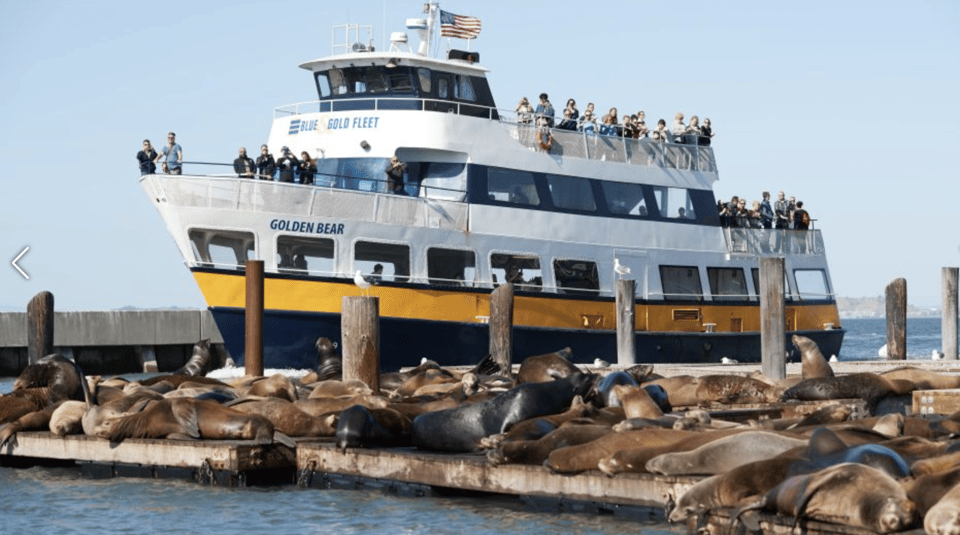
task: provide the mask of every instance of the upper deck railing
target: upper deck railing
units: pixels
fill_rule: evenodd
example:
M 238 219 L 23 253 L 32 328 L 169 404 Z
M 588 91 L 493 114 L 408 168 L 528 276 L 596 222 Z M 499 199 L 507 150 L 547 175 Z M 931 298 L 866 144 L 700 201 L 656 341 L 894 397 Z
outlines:
M 539 129 L 530 122 L 519 122 L 515 111 L 444 100 L 412 98 L 358 98 L 304 102 L 282 106 L 275 109 L 274 118 L 311 113 L 320 113 L 365 110 L 391 110 L 428 111 L 463 115 L 499 121 L 514 139 L 532 150 L 542 150 L 554 155 L 674 169 L 717 173 L 716 162 L 712 148 L 704 145 L 680 143 L 680 139 L 662 142 L 648 138 L 634 139 L 611 135 L 551 128 L 552 141 L 548 150 L 543 149 L 537 135 Z
M 723 228 L 727 244 L 728 252 L 737 254 L 762 255 L 776 254 L 781 255 L 824 255 L 824 246 L 821 231 L 814 229 L 805 230 L 775 229 Z

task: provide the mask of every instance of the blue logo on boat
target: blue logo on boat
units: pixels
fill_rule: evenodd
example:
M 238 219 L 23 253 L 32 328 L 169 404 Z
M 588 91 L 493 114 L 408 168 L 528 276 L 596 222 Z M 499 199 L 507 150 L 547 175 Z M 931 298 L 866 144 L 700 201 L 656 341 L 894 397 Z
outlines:
M 302 131 L 310 131 L 316 129 L 317 121 L 316 119 L 310 120 L 292 119 L 290 125 L 288 133 L 290 135 L 295 135 Z

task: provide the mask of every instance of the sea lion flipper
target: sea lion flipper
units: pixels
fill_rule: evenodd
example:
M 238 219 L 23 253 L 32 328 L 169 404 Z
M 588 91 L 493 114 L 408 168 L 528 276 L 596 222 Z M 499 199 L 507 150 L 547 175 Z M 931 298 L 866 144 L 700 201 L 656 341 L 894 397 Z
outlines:
M 275 443 L 279 443 L 290 448 L 296 448 L 296 442 L 292 438 L 285 434 L 279 431 L 275 430 L 273 434 L 273 440 Z
M 180 403 L 175 402 L 180 400 L 172 400 L 170 407 L 174 417 L 182 428 L 185 434 L 195 439 L 201 437 L 200 432 L 197 410 L 194 404 L 190 403 L 191 399 L 182 397 L 182 401 L 187 401 Z
M 737 522 L 741 523 L 751 532 L 756 532 L 760 530 L 760 518 L 759 511 L 766 505 L 762 496 L 760 499 L 745 505 L 739 508 L 731 513 L 731 533 Z

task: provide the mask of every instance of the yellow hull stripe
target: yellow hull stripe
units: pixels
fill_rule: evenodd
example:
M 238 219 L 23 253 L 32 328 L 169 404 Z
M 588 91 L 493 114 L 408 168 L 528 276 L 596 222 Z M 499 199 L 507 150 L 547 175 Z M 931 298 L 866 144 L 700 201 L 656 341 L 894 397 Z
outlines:
M 381 316 L 387 317 L 475 323 L 485 322 L 489 314 L 489 293 L 473 293 L 453 290 L 374 286 L 364 294 L 379 297 L 379 311 Z M 760 304 L 719 306 L 711 303 L 691 302 L 683 305 L 646 303 L 636 305 L 636 330 L 664 332 L 704 332 L 711 323 L 715 332 L 756 332 L 760 330 Z M 611 301 L 518 295 L 514 302 L 514 324 L 523 326 L 577 329 L 616 329 L 615 304 Z M 341 313 L 341 297 L 361 295 L 361 290 L 350 281 L 337 282 L 267 277 L 264 282 L 265 309 L 323 313 Z M 194 272 L 195 279 L 209 306 L 243 308 L 245 304 L 245 276 L 241 273 L 235 274 Z M 786 330 L 820 330 L 831 324 L 839 329 L 841 325 L 836 306 L 832 304 L 795 305 L 787 303 L 786 314 Z

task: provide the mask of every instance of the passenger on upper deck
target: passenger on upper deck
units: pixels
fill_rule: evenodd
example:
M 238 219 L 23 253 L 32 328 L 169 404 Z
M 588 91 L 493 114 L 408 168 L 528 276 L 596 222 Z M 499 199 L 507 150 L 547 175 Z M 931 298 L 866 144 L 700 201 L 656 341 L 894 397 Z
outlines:
M 637 138 L 642 138 L 646 137 L 649 132 L 649 130 L 645 122 L 645 113 L 642 109 L 636 113 L 634 122 L 637 132 Z
M 576 104 L 575 100 L 571 98 L 568 101 L 565 108 L 565 111 L 570 111 L 570 117 L 574 122 L 578 121 L 580 114 Z
M 253 178 L 256 169 L 255 162 L 250 158 L 247 155 L 245 147 L 240 147 L 238 153 L 238 158 L 234 159 L 233 166 L 235 171 L 239 177 L 248 178 Z
M 602 135 L 617 136 L 622 136 L 622 127 L 619 125 L 618 112 L 614 106 L 603 118 L 599 133 Z
M 155 160 L 157 159 L 157 153 L 153 148 L 150 141 L 148 139 L 144 139 L 142 148 L 136 155 L 139 164 L 141 175 L 154 174 L 156 170 Z
M 711 122 L 709 118 L 705 118 L 703 126 L 701 128 L 701 135 L 711 138 L 714 136 L 714 132 L 712 130 L 711 126 Z
M 388 165 L 385 171 L 387 175 L 388 187 L 388 192 L 400 195 L 406 195 L 404 188 L 404 174 L 407 168 L 407 165 L 399 160 L 397 156 L 392 156 Z
M 699 124 L 699 120 L 697 115 L 691 116 L 689 125 L 687 127 L 686 133 L 700 135 L 702 131 Z
M 675 116 L 675 120 L 671 129 L 670 132 L 673 136 L 679 136 L 685 134 L 687 131 L 687 126 L 683 122 L 684 117 L 683 113 L 678 112 Z
M 775 216 L 774 212 L 770 204 L 770 194 L 767 190 L 761 193 L 763 199 L 760 203 L 759 211 L 763 228 L 770 229 L 772 226 Z
M 552 146 L 553 140 L 551 129 L 548 123 L 548 119 L 545 117 L 539 117 L 538 120 L 537 141 L 540 150 L 547 152 L 549 152 Z
M 279 181 L 292 183 L 294 180 L 295 170 L 299 167 L 299 162 L 295 156 L 293 156 L 288 147 L 282 147 L 282 154 L 280 158 L 276 163 L 279 170 Z
M 789 205 L 785 198 L 785 193 L 781 190 L 778 194 L 778 199 L 775 203 L 774 207 L 775 215 L 775 227 L 778 229 L 786 229 L 790 227 L 789 210 Z
M 163 169 L 165 173 L 177 175 L 182 174 L 182 149 L 180 145 L 175 142 L 175 132 L 168 133 L 168 144 L 162 148 L 160 152 L 153 163 L 157 163 L 162 158 L 164 158 Z
M 563 118 L 559 124 L 557 128 L 564 130 L 577 131 L 577 121 L 572 118 L 572 111 L 566 108 L 563 112 Z
M 268 180 L 272 180 L 276 169 L 276 164 L 274 158 L 269 152 L 269 147 L 265 144 L 261 146 L 261 155 L 257 158 L 256 162 L 258 174 L 260 179 Z
M 625 115 L 623 121 L 622 132 L 624 138 L 635 138 L 635 128 L 633 120 L 633 116 L 629 115 Z
M 591 134 L 596 133 L 597 129 L 596 119 L 595 118 L 592 110 L 588 107 L 581 119 L 580 126 L 580 130 L 585 133 L 589 133 Z
M 517 122 L 520 124 L 527 125 L 531 123 L 534 110 L 526 97 L 523 97 L 518 105 L 516 109 L 517 117 Z
M 554 126 L 555 116 L 554 108 L 549 101 L 547 93 L 541 93 L 539 96 L 539 103 L 535 110 L 536 117 L 545 119 L 547 126 L 552 128 Z
M 306 151 L 301 151 L 301 159 L 298 167 L 301 184 L 314 184 L 314 177 L 317 171 L 316 165 L 310 156 Z
M 657 128 L 650 133 L 651 139 L 661 142 L 667 142 L 668 133 L 666 129 L 666 124 L 664 119 L 659 119 L 657 123 Z
M 794 229 L 799 230 L 808 230 L 810 223 L 809 213 L 803 208 L 803 202 L 799 200 L 796 204 L 796 209 L 793 215 Z

